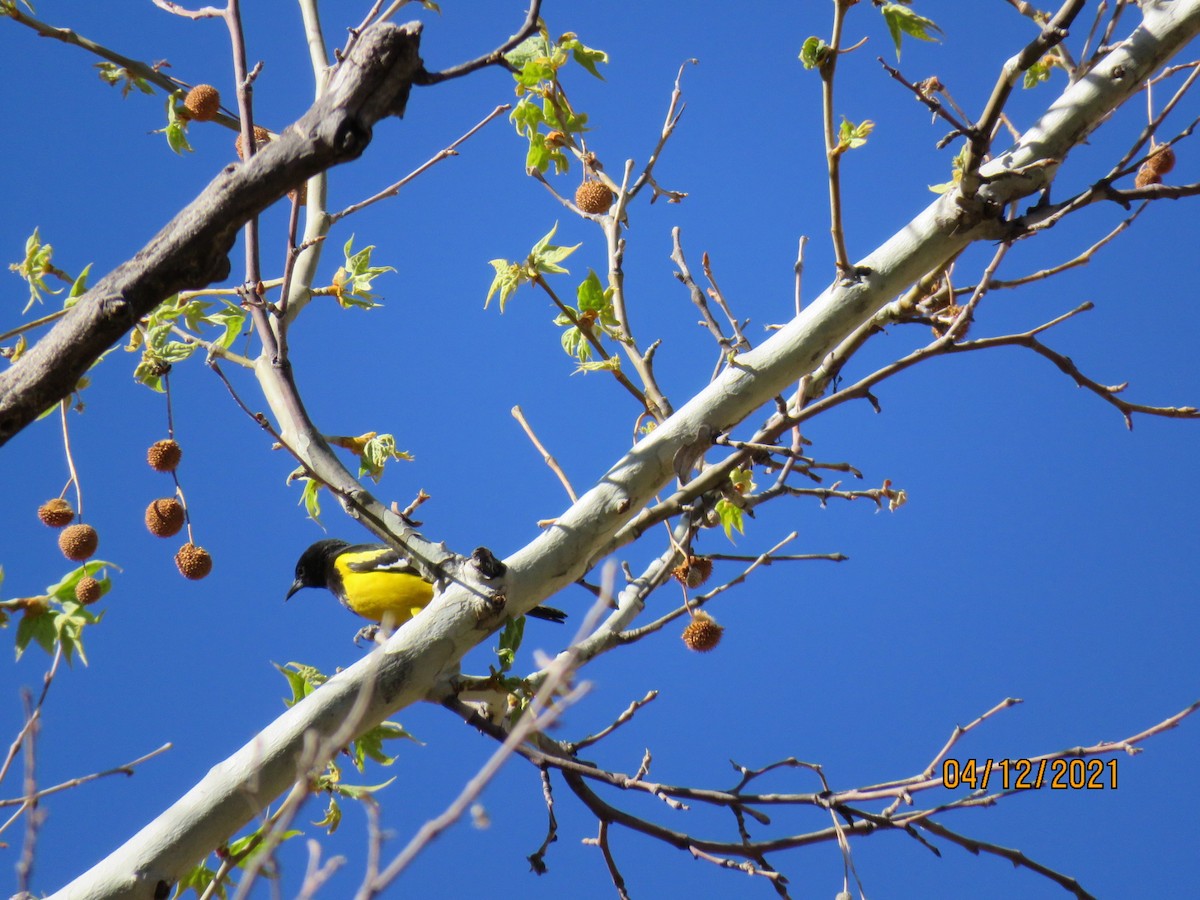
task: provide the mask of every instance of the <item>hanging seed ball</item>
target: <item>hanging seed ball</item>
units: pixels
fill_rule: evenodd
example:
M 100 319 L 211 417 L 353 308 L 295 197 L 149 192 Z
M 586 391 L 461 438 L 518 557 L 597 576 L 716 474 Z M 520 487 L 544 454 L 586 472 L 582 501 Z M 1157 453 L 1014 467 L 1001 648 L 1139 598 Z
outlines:
M 254 126 L 253 132 L 256 152 L 272 139 L 269 130 L 261 126 Z M 245 148 L 243 142 L 243 136 L 239 133 L 235 142 L 235 149 L 239 158 L 245 160 Z
M 84 561 L 94 554 L 98 546 L 98 534 L 92 526 L 84 524 L 76 524 L 65 528 L 60 534 L 59 541 L 59 547 L 64 556 L 73 561 Z
M 688 649 L 698 652 L 708 652 L 715 648 L 720 641 L 724 630 L 711 616 L 701 611 L 694 614 L 690 623 L 683 631 L 682 638 Z
M 685 584 L 689 588 L 697 588 L 704 584 L 712 574 L 712 560 L 708 557 L 689 555 L 688 559 L 675 568 L 672 574 L 681 584 Z
M 580 185 L 575 194 L 575 205 L 585 213 L 594 214 L 606 213 L 612 204 L 613 198 L 612 192 L 601 181 L 586 181 Z
M 56 498 L 48 501 L 40 506 L 38 510 L 39 519 L 46 525 L 53 528 L 61 528 L 69 524 L 74 519 L 74 511 L 69 501 L 62 498 Z
M 175 471 L 180 461 L 182 453 L 180 446 L 175 440 L 165 439 L 156 442 L 148 448 L 147 455 L 148 464 L 156 471 L 169 473 Z
M 212 570 L 212 559 L 207 550 L 189 542 L 183 545 L 175 556 L 175 563 L 181 574 L 188 579 L 195 580 L 204 579 Z
M 145 525 L 153 535 L 160 537 L 170 537 L 178 533 L 184 525 L 185 519 L 184 509 L 176 498 L 162 498 L 151 501 L 145 512 Z
M 84 605 L 88 605 L 97 601 L 101 596 L 101 583 L 94 578 L 89 576 L 85 576 L 78 581 L 75 588 L 75 595 L 77 600 Z
M 1135 179 L 1135 187 L 1140 189 L 1152 185 L 1161 183 L 1162 179 L 1160 174 L 1152 169 L 1148 164 L 1143 164 L 1139 169 Z
M 198 121 L 208 121 L 214 119 L 219 110 L 220 104 L 220 95 L 216 88 L 205 83 L 191 88 L 184 101 L 184 105 L 192 119 Z
M 1151 157 L 1146 161 L 1145 166 L 1149 168 L 1161 177 L 1167 174 L 1174 168 L 1176 160 L 1175 152 L 1170 145 L 1161 145 Z

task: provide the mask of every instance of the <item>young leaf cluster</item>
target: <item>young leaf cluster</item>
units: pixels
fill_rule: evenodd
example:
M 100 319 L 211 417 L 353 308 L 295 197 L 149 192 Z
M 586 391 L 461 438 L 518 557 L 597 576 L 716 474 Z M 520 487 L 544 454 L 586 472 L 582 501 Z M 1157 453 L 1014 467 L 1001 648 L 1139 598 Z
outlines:
M 905 35 L 922 41 L 936 42 L 937 38 L 930 32 L 942 33 L 941 29 L 931 20 L 914 12 L 910 7 L 912 0 L 900 0 L 900 2 L 877 3 L 894 42 L 897 59 L 900 60 L 902 40 Z
M 98 623 L 104 613 L 93 613 L 76 599 L 75 588 L 83 577 L 93 577 L 99 584 L 102 597 L 111 587 L 111 581 L 105 570 L 114 564 L 100 560 L 91 560 L 66 575 L 57 583 L 47 588 L 44 596 L 26 599 L 20 603 L 25 610 L 16 630 L 16 659 L 20 659 L 31 643 L 37 643 L 52 657 L 59 643 L 69 664 L 76 653 L 86 666 L 87 659 L 82 642 L 82 633 L 85 626 Z M 0 608 L 0 626 L 7 624 L 7 615 Z M 12 607 L 13 601 L 6 601 L 4 607 Z
M 568 247 L 554 245 L 549 242 L 556 232 L 558 225 L 557 221 L 552 229 L 537 242 L 523 262 L 513 262 L 503 259 L 493 259 L 489 263 L 496 271 L 485 301 L 485 309 L 495 294 L 499 291 L 501 312 L 504 311 L 507 300 L 521 285 L 534 280 L 545 274 L 565 274 L 569 271 L 558 264 L 578 248 L 580 244 Z
M 174 295 L 156 308 L 130 335 L 130 342 L 125 348 L 127 352 L 142 352 L 134 373 L 134 379 L 159 392 L 164 391 L 162 379 L 172 365 L 191 356 L 200 344 L 188 338 L 176 340 L 177 328 L 199 334 L 202 324 L 220 329 L 220 333 L 208 342 L 212 345 L 228 350 L 241 333 L 247 313 L 241 307 L 225 301 L 218 303 L 193 299 L 183 301 L 178 295 Z
M 135 87 L 143 93 L 152 96 L 155 88 L 143 78 L 124 67 L 108 61 L 95 64 L 100 78 L 111 86 L 120 85 L 122 97 L 127 97 L 131 91 Z
M 335 273 L 330 291 L 343 308 L 355 307 L 369 309 L 379 306 L 375 301 L 378 295 L 371 292 L 373 280 L 384 273 L 397 271 L 393 266 L 371 266 L 371 257 L 376 246 L 370 245 L 357 252 L 353 251 L 354 234 L 343 247 L 344 262 Z
M 53 248 L 49 243 L 41 243 L 39 229 L 35 229 L 26 242 L 24 260 L 9 265 L 9 269 L 25 280 L 30 290 L 30 297 L 21 314 L 26 314 L 34 304 L 43 302 L 42 292 L 53 295 L 61 293 L 63 289 L 55 290 L 49 287 L 44 280 L 47 275 L 52 276 L 71 286 L 64 303 L 64 309 L 70 307 L 87 289 L 87 278 L 91 265 L 86 266 L 77 278 L 73 278 L 65 272 L 52 264 Z
M 578 309 L 567 306 L 569 313 L 563 313 L 556 317 L 555 324 L 565 328 L 561 337 L 562 348 L 582 365 L 589 364 L 594 351 L 585 330 L 595 336 L 596 330 L 615 338 L 620 331 L 619 323 L 612 305 L 613 287 L 604 288 L 594 270 L 589 269 L 589 275 L 577 288 Z
M 574 110 L 559 81 L 559 71 L 572 59 L 594 76 L 602 79 L 596 63 L 607 63 L 609 57 L 605 52 L 585 46 L 574 33 L 567 33 L 552 41 L 543 24 L 540 31 L 528 38 L 506 55 L 506 60 L 515 68 L 516 92 L 520 99 L 510 116 L 518 134 L 530 141 L 525 165 L 528 171 L 546 172 L 552 164 L 559 175 L 569 170 L 569 158 L 562 148 L 574 145 L 576 136 L 587 130 L 587 114 Z
M 716 502 L 714 509 L 728 539 L 733 541 L 733 530 L 744 535 L 744 511 L 737 499 L 752 492 L 755 486 L 752 476 L 752 469 L 735 468 L 730 474 L 730 496 L 724 497 Z

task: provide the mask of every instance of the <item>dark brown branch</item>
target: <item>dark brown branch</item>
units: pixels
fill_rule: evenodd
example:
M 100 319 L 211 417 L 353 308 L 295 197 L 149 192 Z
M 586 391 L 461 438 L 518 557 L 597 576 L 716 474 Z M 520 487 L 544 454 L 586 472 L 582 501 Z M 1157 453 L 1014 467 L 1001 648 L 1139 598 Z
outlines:
M 198 198 L 181 211 L 137 255 L 102 279 L 16 364 L 0 375 L 0 446 L 5 443 L 51 405 L 69 394 L 92 363 L 160 302 L 180 290 L 200 287 L 229 276 L 228 255 L 240 227 L 309 177 L 361 155 L 371 139 L 373 124 L 387 116 L 403 114 L 412 82 L 420 68 L 418 23 L 401 27 L 382 22 L 364 33 L 353 53 L 339 69 L 328 91 L 301 119 L 244 165 L 228 165 Z
M 423 86 L 436 84 L 443 81 L 464 76 L 485 67 L 493 65 L 503 65 L 512 68 L 505 60 L 505 55 L 514 49 L 537 30 L 541 4 L 541 0 L 532 0 L 526 19 L 519 31 L 497 48 L 489 53 L 470 61 L 439 72 L 429 73 L 422 69 L 413 82 Z

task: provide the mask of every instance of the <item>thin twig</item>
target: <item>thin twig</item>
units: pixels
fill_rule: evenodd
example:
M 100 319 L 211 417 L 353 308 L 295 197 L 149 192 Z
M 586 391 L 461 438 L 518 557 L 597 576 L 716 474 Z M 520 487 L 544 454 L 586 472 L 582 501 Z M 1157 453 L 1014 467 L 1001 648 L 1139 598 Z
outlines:
M 338 212 L 331 214 L 329 218 L 330 225 L 377 202 L 397 195 L 403 187 L 441 161 L 458 155 L 457 148 L 499 115 L 511 109 L 511 104 L 505 104 L 497 107 L 464 134 L 400 180 L 374 195 L 360 202 L 353 204 Z
M 552 454 L 549 453 L 537 437 L 525 417 L 519 405 L 511 408 L 511 413 L 521 426 L 535 447 L 542 455 L 544 461 L 558 478 L 573 503 L 578 502 L 578 497 L 567 477 Z

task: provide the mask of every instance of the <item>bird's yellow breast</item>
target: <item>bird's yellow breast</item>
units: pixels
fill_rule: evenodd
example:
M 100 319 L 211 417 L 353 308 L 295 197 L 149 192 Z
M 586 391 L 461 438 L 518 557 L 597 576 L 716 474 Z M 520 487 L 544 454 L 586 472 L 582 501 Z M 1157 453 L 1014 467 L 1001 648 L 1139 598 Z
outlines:
M 394 626 L 399 626 L 417 614 L 427 606 L 433 594 L 433 587 L 416 574 L 402 571 L 355 571 L 340 560 L 335 564 L 341 583 L 334 591 L 341 601 L 354 612 L 368 619 L 381 622 L 388 616 Z

